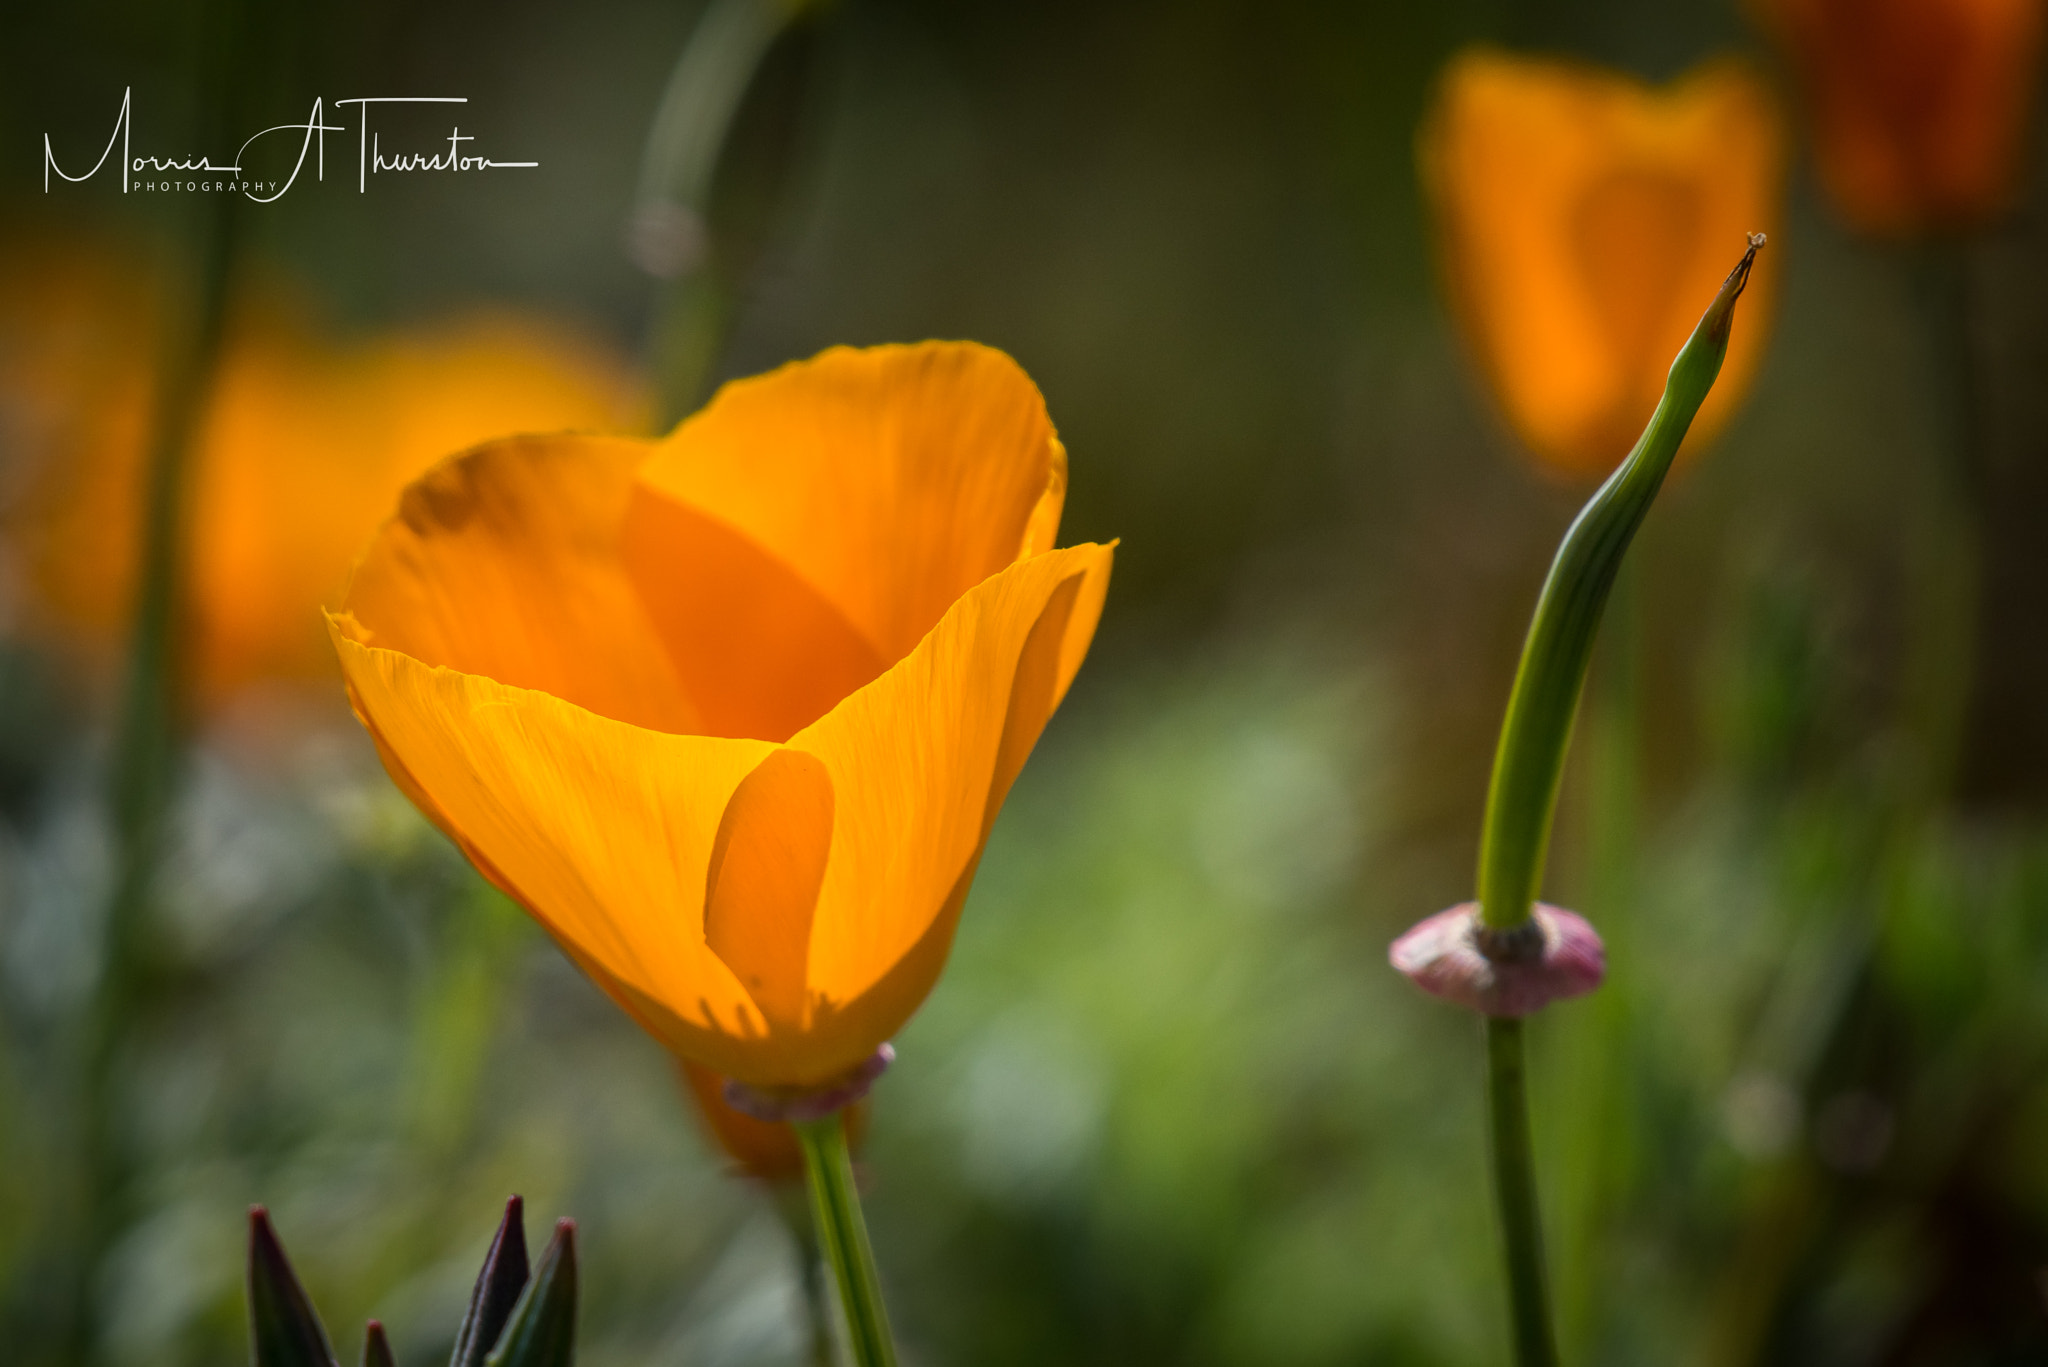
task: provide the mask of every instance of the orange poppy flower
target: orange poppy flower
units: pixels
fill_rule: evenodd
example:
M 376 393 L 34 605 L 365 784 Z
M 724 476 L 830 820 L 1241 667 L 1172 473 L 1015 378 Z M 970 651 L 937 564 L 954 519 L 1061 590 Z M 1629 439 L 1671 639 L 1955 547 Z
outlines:
M 1761 0 L 1764 16 L 1783 41 L 1804 88 L 1820 179 L 1843 215 L 1860 231 L 1889 236 L 1974 226 L 2009 206 L 2015 194 L 2026 120 L 2038 68 L 2043 18 L 2042 0 Z
M 352 559 L 405 483 L 447 452 L 509 430 L 613 426 L 635 419 L 641 400 L 620 365 L 606 354 L 531 319 L 500 312 L 343 344 L 329 341 L 273 307 L 243 303 L 230 327 L 193 452 L 187 534 L 186 676 L 202 705 L 217 703 L 257 679 L 325 677 L 334 668 L 318 612 L 345 580 Z M 137 564 L 155 379 L 154 337 L 146 321 L 154 294 L 146 274 L 112 254 L 68 246 L 10 251 L 0 274 L 0 413 L 29 417 L 13 474 L 22 492 L 5 519 L 37 619 L 108 655 L 124 644 Z
M 1569 477 L 1604 475 L 1627 454 L 1662 394 L 1666 372 L 1751 231 L 1775 232 L 1780 211 L 1782 146 L 1779 116 L 1761 83 L 1737 63 L 1710 63 L 1663 91 L 1585 66 L 1473 49 L 1452 60 L 1419 141 L 1420 170 L 1438 227 L 1441 258 L 1457 317 L 1512 427 L 1546 468 Z M 1716 386 L 1694 422 L 1687 446 L 1697 449 L 1727 420 L 1757 367 L 1766 328 L 1739 330 Z M 1770 295 L 1775 271 L 1760 261 L 1750 286 L 1752 297 Z
M 796 1135 L 789 1123 L 765 1121 L 732 1107 L 725 1098 L 725 1078 L 702 1065 L 683 1058 L 677 1062 L 684 1084 L 710 1137 L 746 1174 L 771 1182 L 794 1182 L 804 1178 L 804 1158 Z M 845 1109 L 848 1143 L 858 1149 L 866 1125 L 869 1103 L 865 1097 Z
M 919 1005 L 939 974 L 984 841 L 1004 797 L 1091 643 L 1112 563 L 1106 545 L 1052 549 L 1065 490 L 1065 458 L 1035 386 L 1006 355 L 968 343 L 829 352 L 726 388 L 664 441 L 515 437 L 451 459 L 414 483 L 359 565 L 331 629 L 355 707 L 399 785 L 641 1025 L 679 1054 L 756 1087 L 819 1087 L 867 1061 Z

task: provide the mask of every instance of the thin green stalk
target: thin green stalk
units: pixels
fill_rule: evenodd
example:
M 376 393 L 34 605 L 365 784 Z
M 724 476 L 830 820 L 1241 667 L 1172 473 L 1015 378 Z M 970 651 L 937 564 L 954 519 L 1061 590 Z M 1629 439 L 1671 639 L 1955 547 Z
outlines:
M 713 0 L 702 13 L 673 68 L 647 136 L 631 229 L 635 261 L 663 282 L 650 322 L 648 352 L 657 390 L 656 431 L 664 431 L 699 406 L 730 324 L 744 253 L 732 240 L 712 240 L 713 194 L 743 108 L 774 48 L 795 26 L 823 7 L 817 0 Z
M 1489 1017 L 1486 1023 L 1491 1164 L 1508 1274 L 1511 1327 L 1517 1364 L 1521 1367 L 1554 1367 L 1558 1360 L 1547 1292 L 1544 1257 L 1528 1118 L 1523 1022 L 1517 1018 Z
M 1735 307 L 1763 239 L 1752 236 L 1748 250 L 1729 275 L 1670 368 L 1664 394 L 1634 449 L 1578 515 L 1562 541 L 1536 606 L 1503 722 L 1486 806 L 1478 875 L 1481 920 L 1490 931 L 1515 931 L 1529 925 L 1547 853 L 1564 759 L 1601 616 L 1624 558 L 1725 358 Z M 1513 1337 L 1518 1367 L 1555 1367 L 1558 1358 L 1545 1278 L 1526 1090 L 1523 1027 L 1519 1019 L 1488 1018 L 1488 1087 L 1492 1168 L 1508 1277 Z
M 217 350 L 224 313 L 230 249 L 223 194 L 201 225 L 200 282 L 190 331 L 167 365 L 150 464 L 139 583 L 127 674 L 112 755 L 111 804 L 117 847 L 114 887 L 108 900 L 100 975 L 85 1021 L 79 1081 L 81 1108 L 78 1156 L 83 1210 L 68 1337 L 77 1361 L 88 1360 L 94 1319 L 88 1288 L 95 1269 L 127 1218 L 123 1203 L 127 1181 L 113 1129 L 113 1073 L 129 1018 L 150 974 L 143 924 L 151 882 L 161 851 L 173 783 L 178 738 L 175 712 L 179 583 L 183 558 L 183 516 L 190 448 Z
M 822 1120 L 793 1123 L 803 1151 L 813 1217 L 826 1262 L 831 1266 L 839 1294 L 855 1367 L 894 1367 L 897 1359 L 866 1228 L 855 1187 L 842 1114 L 835 1113 Z
M 834 1367 L 829 1293 L 824 1285 L 822 1251 L 806 1193 L 791 1182 L 778 1180 L 773 1183 L 771 1193 L 775 1207 L 796 1244 L 801 1288 L 805 1306 L 809 1344 L 808 1360 L 812 1367 Z

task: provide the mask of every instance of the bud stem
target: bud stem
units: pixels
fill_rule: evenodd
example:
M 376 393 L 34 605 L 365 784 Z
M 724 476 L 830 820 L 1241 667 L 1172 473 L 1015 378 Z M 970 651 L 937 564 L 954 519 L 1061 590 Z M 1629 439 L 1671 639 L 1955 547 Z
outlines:
M 897 1359 L 862 1211 L 854 1182 L 841 1111 L 819 1119 L 792 1122 L 802 1148 L 817 1234 L 838 1289 L 854 1363 L 859 1367 L 895 1367 Z
M 1511 1327 L 1518 1367 L 1554 1367 L 1558 1360 L 1549 1306 L 1528 1116 L 1523 1021 L 1519 1018 L 1488 1017 L 1486 1025 L 1491 1164 L 1508 1274 Z
M 1563 763 L 1600 619 L 1625 555 L 1726 355 L 1735 307 L 1764 238 L 1755 234 L 1670 368 L 1664 393 L 1634 449 L 1583 508 L 1560 544 L 1535 609 L 1502 726 L 1486 806 L 1478 873 L 1481 947 L 1510 938 L 1531 920 L 1551 831 Z M 1486 1022 L 1490 1142 L 1495 1194 L 1509 1284 L 1512 1335 L 1518 1367 L 1556 1367 L 1557 1355 L 1546 1287 L 1526 1088 L 1522 1020 L 1491 1017 Z
M 1762 241 L 1756 236 L 1670 368 L 1666 390 L 1635 448 L 1580 512 L 1563 539 L 1543 587 L 1527 637 L 1501 731 L 1487 802 L 1478 873 L 1478 898 L 1484 925 L 1502 929 L 1527 921 L 1538 892 L 1564 758 L 1600 618 L 1623 558 L 1725 358 L 1734 308 Z

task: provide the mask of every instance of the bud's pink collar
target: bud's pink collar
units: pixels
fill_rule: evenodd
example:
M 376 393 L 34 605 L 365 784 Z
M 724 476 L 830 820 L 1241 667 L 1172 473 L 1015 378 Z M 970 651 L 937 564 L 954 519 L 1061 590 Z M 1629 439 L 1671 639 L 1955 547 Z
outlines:
M 1576 913 L 1542 904 L 1534 906 L 1531 926 L 1541 934 L 1540 948 L 1514 931 L 1487 935 L 1492 956 L 1482 949 L 1478 903 L 1464 903 L 1422 920 L 1393 943 L 1388 956 L 1393 967 L 1429 993 L 1492 1017 L 1522 1017 L 1533 1013 L 1551 1002 L 1582 995 L 1599 986 L 1605 973 L 1604 947 L 1598 933 Z

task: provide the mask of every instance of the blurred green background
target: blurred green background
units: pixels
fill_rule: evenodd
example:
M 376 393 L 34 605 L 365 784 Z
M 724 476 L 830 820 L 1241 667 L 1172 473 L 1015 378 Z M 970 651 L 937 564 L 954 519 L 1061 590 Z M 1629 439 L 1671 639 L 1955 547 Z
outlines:
M 1553 545 L 1586 491 L 1544 478 L 1522 458 L 1451 328 L 1414 179 L 1413 135 L 1443 58 L 1475 39 L 1579 56 L 1660 81 L 1728 50 L 1776 59 L 1729 3 L 956 5 L 925 0 L 839 0 L 772 48 L 709 186 L 710 262 L 666 291 L 628 258 L 640 150 L 698 4 L 373 3 L 235 19 L 147 3 L 0 8 L 0 228 L 111 240 L 177 274 L 194 203 L 39 182 L 42 136 L 96 151 L 125 87 L 155 147 L 186 145 L 208 60 L 226 60 L 253 126 L 303 118 L 314 95 L 459 94 L 480 148 L 537 170 L 353 184 L 347 171 L 238 216 L 238 262 L 296 280 L 339 334 L 419 322 L 483 302 L 541 311 L 635 356 L 681 307 L 713 377 L 753 373 L 832 344 L 968 336 L 1010 350 L 1042 387 L 1073 461 L 1065 539 L 1124 538 L 1096 651 L 997 825 L 949 970 L 878 1088 L 865 1163 L 870 1220 L 907 1363 L 1444 1364 L 1502 1361 L 1506 1343 L 1483 1167 L 1478 1030 L 1389 971 L 1384 946 L 1412 920 L 1467 897 L 1488 761 L 1524 624 Z M 2011 1364 L 2048 1361 L 2048 281 L 2038 152 L 2016 217 L 1965 242 L 1879 247 L 1851 236 L 1820 199 L 1803 151 L 1793 161 L 1771 350 L 1744 411 L 1653 511 L 1614 610 L 1568 774 L 1549 891 L 1607 934 L 1609 985 L 1536 1023 L 1535 1125 L 1568 1360 L 1589 1364 Z M 192 720 L 144 924 L 152 965 L 121 1015 L 109 1078 L 113 1229 L 79 1267 L 78 1034 L 96 1002 L 115 838 L 104 805 L 114 687 L 18 624 L 11 578 L 0 667 L 0 1335 L 8 1363 L 217 1364 L 245 1354 L 239 1255 L 246 1205 L 265 1201 L 349 1360 L 365 1316 L 383 1318 L 407 1367 L 443 1357 L 504 1193 L 582 1226 L 586 1364 L 800 1363 L 802 1294 L 774 1203 L 707 1145 L 664 1057 L 397 796 L 330 681 Z M 1958 278 L 1972 300 L 1971 477 L 1956 477 L 1955 342 L 1927 301 Z M 0 420 L 0 498 L 21 487 L 24 442 Z M 66 1337 L 80 1293 L 92 1334 Z

